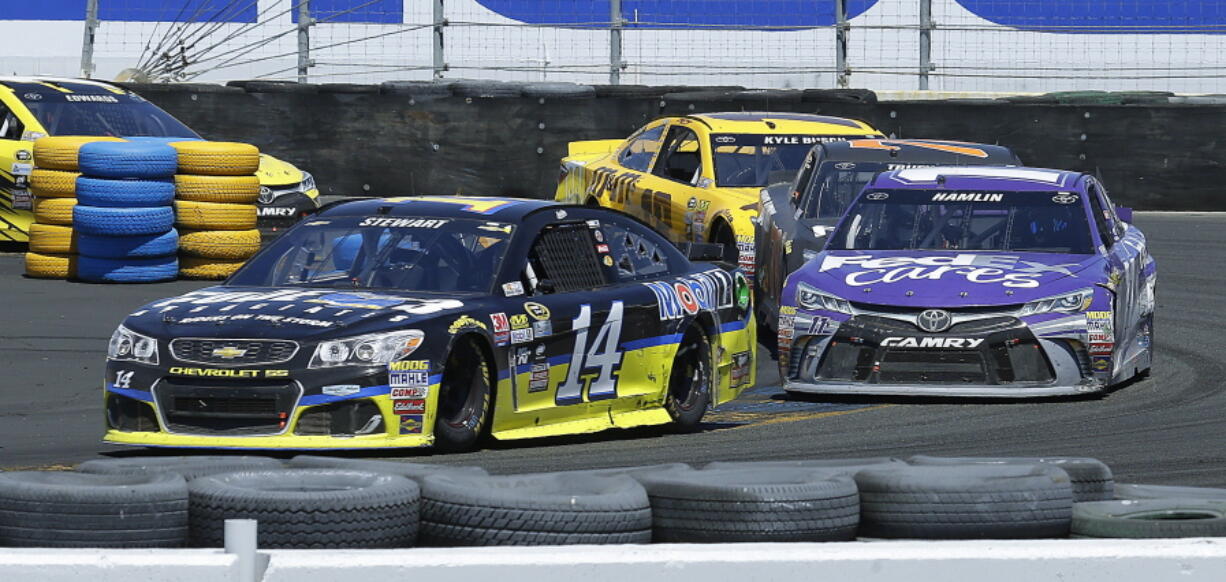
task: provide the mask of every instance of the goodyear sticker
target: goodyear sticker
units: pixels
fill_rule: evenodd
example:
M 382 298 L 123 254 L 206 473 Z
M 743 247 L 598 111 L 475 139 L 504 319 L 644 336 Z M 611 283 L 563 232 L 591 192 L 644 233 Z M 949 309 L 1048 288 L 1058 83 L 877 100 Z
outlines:
M 413 414 L 409 415 L 400 415 L 399 419 L 399 434 L 403 435 L 414 434 L 422 434 L 424 426 L 423 415 L 419 414 Z
M 455 334 L 462 329 L 467 328 L 479 328 L 484 330 L 488 330 L 488 326 L 484 323 L 473 318 L 467 315 L 462 315 L 451 324 L 448 329 L 449 333 Z

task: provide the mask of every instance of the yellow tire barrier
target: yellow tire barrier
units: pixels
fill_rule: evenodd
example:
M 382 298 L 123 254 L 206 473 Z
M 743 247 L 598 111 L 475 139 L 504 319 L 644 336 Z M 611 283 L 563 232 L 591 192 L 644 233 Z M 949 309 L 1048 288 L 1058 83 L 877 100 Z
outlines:
M 254 145 L 232 142 L 187 141 L 170 143 L 178 152 L 178 171 L 182 174 L 189 174 L 219 176 L 237 176 L 254 174 L 259 166 L 259 150 Z
M 76 180 L 81 174 L 76 172 L 35 168 L 30 175 L 30 189 L 34 196 L 44 198 L 70 198 L 75 197 Z
M 183 200 L 204 202 L 252 204 L 257 201 L 260 190 L 260 183 L 258 178 L 252 175 L 240 176 L 221 176 L 180 174 L 175 176 L 176 198 Z
M 76 255 L 66 254 L 55 254 L 32 252 L 27 252 L 25 257 L 26 275 L 30 277 L 41 278 L 51 278 L 64 279 L 75 276 L 76 266 Z
M 233 260 L 249 258 L 260 249 L 261 239 L 259 231 L 255 229 L 237 231 L 215 230 L 185 230 L 180 230 L 179 249 L 182 254 L 200 258 Z
M 76 242 L 73 227 L 65 226 L 32 223 L 29 230 L 29 249 L 37 253 L 54 254 L 77 253 Z
M 77 171 L 79 149 L 83 144 L 100 141 L 126 141 L 119 138 L 96 136 L 53 136 L 36 139 L 34 143 L 34 163 L 38 168 L 68 171 Z
M 33 203 L 33 211 L 35 222 L 43 224 L 71 226 L 73 222 L 73 208 L 77 203 L 77 198 L 34 198 Z
M 219 280 L 228 277 L 240 268 L 246 260 L 211 259 L 187 256 L 180 256 L 180 278 L 192 279 Z
M 174 202 L 176 214 L 176 225 L 184 228 L 198 230 L 246 230 L 255 228 L 257 219 L 256 205 L 201 202 L 178 200 Z

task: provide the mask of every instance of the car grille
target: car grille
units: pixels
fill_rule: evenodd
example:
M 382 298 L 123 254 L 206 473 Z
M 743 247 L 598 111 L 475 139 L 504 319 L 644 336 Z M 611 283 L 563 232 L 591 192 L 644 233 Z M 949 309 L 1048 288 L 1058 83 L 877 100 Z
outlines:
M 817 351 L 818 342 L 808 338 L 792 356 L 800 360 L 792 362 L 789 371 L 794 379 L 824 381 L 847 381 L 881 384 L 956 384 L 993 385 L 1049 383 L 1055 379 L 1054 371 L 1035 337 L 1019 319 L 1006 316 L 992 317 L 960 323 L 940 334 L 923 333 L 912 323 L 884 317 L 859 315 L 843 323 L 822 354 Z M 943 348 L 883 346 L 881 342 L 888 337 L 921 338 L 963 338 L 984 340 L 974 348 L 947 347 Z
M 223 384 L 198 382 L 194 379 L 164 378 L 155 386 L 153 391 L 166 426 L 170 432 L 185 434 L 237 436 L 279 434 L 284 431 L 302 391 L 296 383 L 268 384 L 237 382 Z
M 297 342 L 286 340 L 269 340 L 247 339 L 236 340 L 203 338 L 179 338 L 170 342 L 170 349 L 174 358 L 179 361 L 204 364 L 239 366 L 277 364 L 286 362 L 293 358 L 299 347 Z

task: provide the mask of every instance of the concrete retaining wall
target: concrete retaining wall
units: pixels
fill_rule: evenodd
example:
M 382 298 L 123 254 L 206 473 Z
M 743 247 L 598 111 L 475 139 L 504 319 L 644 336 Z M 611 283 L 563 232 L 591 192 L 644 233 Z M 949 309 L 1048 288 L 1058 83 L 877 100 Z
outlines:
M 665 97 L 602 97 L 583 99 L 413 97 L 361 86 L 322 86 L 304 91 L 248 92 L 238 88 L 209 85 L 130 86 L 210 139 L 248 141 L 313 173 L 326 195 L 397 195 L 419 193 L 465 193 L 552 197 L 560 160 L 570 140 L 621 138 L 658 116 L 722 110 L 770 110 L 810 112 L 864 119 L 893 137 L 949 139 L 998 143 L 1014 148 L 1028 165 L 1099 172 L 1118 203 L 1151 210 L 1226 210 L 1226 197 L 1217 193 L 1226 176 L 1215 133 L 1226 117 L 1226 104 L 1151 103 L 1106 105 L 980 100 L 861 102 L 842 103 L 801 100 L 796 92 L 764 91 L 751 95 L 726 91 L 672 94 Z

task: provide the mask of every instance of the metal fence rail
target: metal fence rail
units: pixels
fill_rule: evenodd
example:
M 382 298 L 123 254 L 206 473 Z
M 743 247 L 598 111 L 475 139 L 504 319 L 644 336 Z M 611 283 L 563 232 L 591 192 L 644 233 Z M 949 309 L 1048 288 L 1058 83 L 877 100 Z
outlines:
M 160 80 L 285 79 L 320 82 L 469 77 L 530 81 L 814 87 L 854 86 L 881 89 L 967 91 L 1046 91 L 1068 89 L 1152 89 L 1185 92 L 1226 92 L 1226 0 L 757 0 L 185 0 L 86 0 L 85 39 L 81 52 L 81 73 L 108 77 L 125 68 L 136 68 Z

